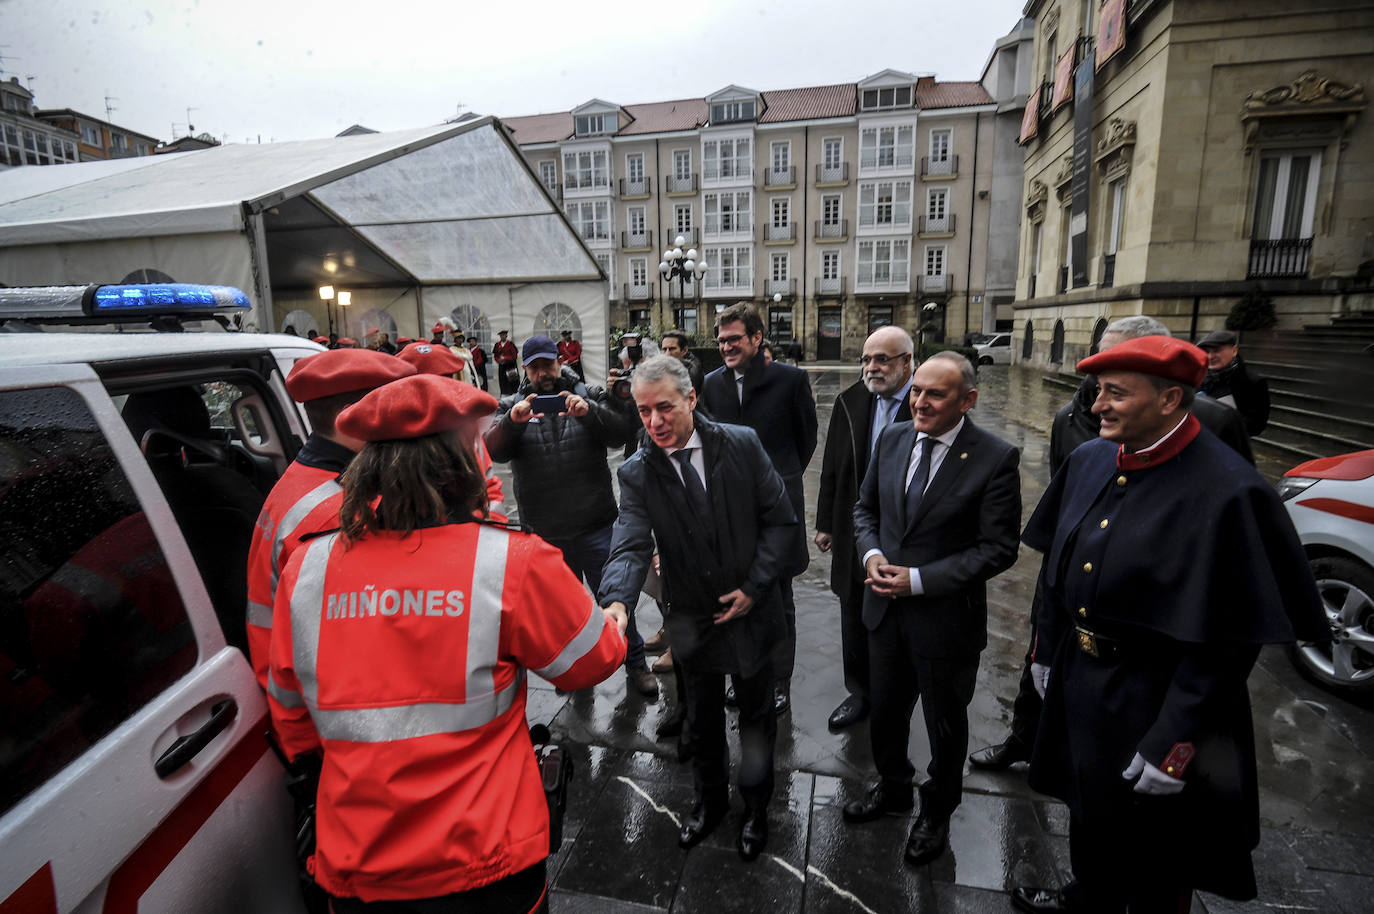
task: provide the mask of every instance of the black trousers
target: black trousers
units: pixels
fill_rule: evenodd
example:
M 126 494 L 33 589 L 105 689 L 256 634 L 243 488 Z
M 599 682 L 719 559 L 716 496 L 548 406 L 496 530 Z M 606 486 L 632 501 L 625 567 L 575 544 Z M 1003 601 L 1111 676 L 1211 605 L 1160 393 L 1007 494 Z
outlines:
M 687 697 L 687 723 L 694 743 L 693 772 L 698 801 L 710 804 L 728 803 L 729 758 L 724 700 L 725 674 L 695 672 L 689 663 L 674 657 L 675 666 L 682 663 Z M 732 675 L 738 706 L 741 761 L 737 777 L 738 790 L 748 810 L 767 807 L 773 790 L 773 762 L 776 728 L 773 700 L 773 671 L 766 661 L 751 677 Z
M 1187 914 L 1191 910 L 1192 888 L 1178 884 L 1168 872 L 1142 870 L 1138 864 L 1141 859 L 1158 858 L 1158 849 L 1169 845 L 1172 828 L 1167 816 L 1134 816 L 1115 827 L 1092 826 L 1070 818 L 1070 856 L 1075 882 L 1064 888 L 1065 898 L 1070 910 L 1106 914 Z M 1151 799 L 1143 799 L 1142 804 L 1151 804 Z M 1132 848 L 1142 848 L 1141 854 Z
M 505 395 L 517 392 L 519 384 L 518 370 L 515 363 L 496 363 L 496 370 L 500 393 Z M 510 377 L 510 369 L 516 369 L 516 376 Z
M 794 671 L 796 648 L 796 612 L 792 578 L 784 574 L 780 579 L 781 599 L 785 628 L 784 636 L 775 644 L 772 654 L 772 664 L 777 685 L 788 689 Z M 809 555 L 809 548 L 805 542 L 805 508 L 802 476 L 784 478 L 785 489 L 795 515 L 799 520 L 801 533 L 800 550 Z
M 333 897 L 330 901 L 332 914 L 549 914 L 546 864 L 542 861 L 535 865 L 480 888 L 439 897 L 405 900 L 366 902 L 356 898 Z
M 840 623 L 843 677 L 849 694 L 868 699 L 870 694 L 870 668 L 868 648 L 868 631 L 862 621 L 863 589 L 861 585 L 851 589 L 850 594 L 840 597 Z M 832 561 L 842 561 L 837 555 Z
M 1029 748 L 1034 746 L 1042 710 L 1043 702 L 1035 688 L 1031 669 L 1033 648 L 1036 644 L 1037 632 L 1035 622 L 1040 610 L 1040 582 L 1038 581 L 1031 609 L 1031 633 L 1016 696 L 1013 705 L 1010 739 Z
M 907 751 L 911 719 L 917 700 L 921 701 L 932 757 L 927 770 L 931 781 L 922 786 L 923 812 L 929 818 L 942 819 L 950 816 L 961 800 L 964 761 L 968 751 L 968 729 L 967 708 L 973 697 L 979 657 L 935 658 L 921 656 L 909 612 L 889 611 L 869 637 L 871 703 L 870 734 L 876 766 L 883 781 L 900 789 L 909 788 L 916 773 Z

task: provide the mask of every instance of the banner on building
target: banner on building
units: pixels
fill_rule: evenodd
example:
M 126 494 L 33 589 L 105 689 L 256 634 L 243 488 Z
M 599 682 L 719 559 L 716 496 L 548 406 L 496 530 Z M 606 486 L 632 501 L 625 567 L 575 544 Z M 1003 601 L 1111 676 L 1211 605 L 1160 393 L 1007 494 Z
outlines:
M 1088 219 L 1091 177 L 1094 75 L 1093 49 L 1088 49 L 1084 59 L 1074 71 L 1074 135 L 1072 156 L 1070 226 L 1071 287 L 1078 288 L 1088 285 Z
M 1097 56 L 1096 69 L 1101 69 L 1107 61 L 1116 55 L 1126 46 L 1126 10 L 1127 0 L 1106 0 L 1101 9 L 1096 40 L 1096 50 Z
M 1071 44 L 1058 61 L 1056 65 L 1053 93 L 1049 113 L 1053 113 L 1073 98 L 1074 90 L 1074 65 L 1075 47 Z
M 1018 141 L 1022 146 L 1037 136 L 1040 117 L 1040 103 L 1042 94 L 1041 87 L 1037 86 L 1028 97 Z

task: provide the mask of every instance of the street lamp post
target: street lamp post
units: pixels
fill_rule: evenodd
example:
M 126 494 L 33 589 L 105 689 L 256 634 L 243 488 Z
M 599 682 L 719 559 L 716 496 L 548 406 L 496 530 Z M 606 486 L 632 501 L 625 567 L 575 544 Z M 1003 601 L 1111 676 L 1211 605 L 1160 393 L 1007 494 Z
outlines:
M 337 292 L 337 302 L 340 307 L 340 314 L 342 326 L 342 335 L 346 337 L 349 335 L 347 320 L 347 311 L 345 310 L 351 303 L 351 292 L 343 290 Z
M 674 240 L 674 248 L 664 251 L 664 258 L 659 265 L 660 276 L 668 283 L 670 298 L 672 279 L 678 279 L 680 308 L 685 308 L 685 282 L 690 277 L 694 283 L 694 301 L 700 301 L 700 283 L 708 269 L 708 264 L 703 260 L 698 260 L 698 251 L 694 248 L 683 250 L 686 240 L 684 236 L 678 235 Z
M 335 291 L 333 285 L 324 285 L 319 287 L 319 295 L 321 299 L 325 303 L 328 328 L 328 334 L 332 343 L 336 339 L 332 303 L 335 297 Z

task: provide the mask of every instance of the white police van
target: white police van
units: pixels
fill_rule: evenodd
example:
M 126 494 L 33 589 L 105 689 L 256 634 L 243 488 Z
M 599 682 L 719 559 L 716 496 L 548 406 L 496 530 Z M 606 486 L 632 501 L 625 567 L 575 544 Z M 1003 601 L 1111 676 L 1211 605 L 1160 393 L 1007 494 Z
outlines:
M 282 382 L 293 363 L 321 347 L 293 336 L 224 332 L 250 306 L 242 292 L 221 287 L 162 285 L 0 290 L 0 700 L 0 912 L 295 912 L 305 910 L 297 883 L 294 811 L 283 786 L 283 768 L 266 740 L 267 707 L 242 650 L 247 536 L 263 498 L 305 439 L 305 425 Z M 212 332 L 170 332 L 188 325 L 204 325 Z

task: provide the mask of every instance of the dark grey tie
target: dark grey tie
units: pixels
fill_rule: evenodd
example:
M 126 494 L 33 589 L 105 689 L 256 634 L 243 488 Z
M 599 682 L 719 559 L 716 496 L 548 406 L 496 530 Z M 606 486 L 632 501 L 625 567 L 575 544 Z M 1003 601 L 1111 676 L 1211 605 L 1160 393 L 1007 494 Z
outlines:
M 921 439 L 919 443 L 920 453 L 915 471 L 906 492 L 906 516 L 908 524 L 915 517 L 921 503 L 924 491 L 929 479 L 931 456 L 935 439 L 929 436 Z
M 703 524 L 709 525 L 711 517 L 710 505 L 704 485 L 691 461 L 692 448 L 684 448 L 671 455 L 680 465 L 683 484 L 687 492 L 689 502 Z

